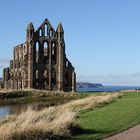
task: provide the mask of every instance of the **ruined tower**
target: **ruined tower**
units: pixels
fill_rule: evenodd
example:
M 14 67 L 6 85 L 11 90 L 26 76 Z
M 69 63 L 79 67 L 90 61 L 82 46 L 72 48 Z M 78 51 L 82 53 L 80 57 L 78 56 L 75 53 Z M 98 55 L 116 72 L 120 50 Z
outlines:
M 66 56 L 65 51 L 64 31 L 61 22 L 58 26 L 56 32 L 54 29 L 48 20 L 49 19 L 45 19 L 44 21 L 37 30 L 35 30 L 33 24 L 30 22 L 27 27 L 26 34 L 26 39 L 25 43 L 23 43 L 15 47 L 14 48 L 14 52 L 13 60 L 10 61 L 10 67 L 4 69 L 3 74 L 4 85 L 5 89 L 32 89 L 30 88 L 39 89 L 51 90 L 60 91 L 76 91 L 76 75 L 74 69 L 74 68 Z

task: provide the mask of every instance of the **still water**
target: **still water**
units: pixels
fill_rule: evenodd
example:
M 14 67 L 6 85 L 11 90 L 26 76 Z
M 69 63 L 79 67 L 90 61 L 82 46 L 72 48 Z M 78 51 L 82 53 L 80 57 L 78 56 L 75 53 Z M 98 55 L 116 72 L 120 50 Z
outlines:
M 67 102 L 67 100 L 62 100 L 61 102 L 59 101 L 55 101 L 55 103 L 51 102 L 41 102 L 26 104 L 21 104 L 7 105 L 1 105 L 0 108 L 0 118 L 4 117 L 8 115 L 16 114 L 20 114 L 20 113 L 25 111 L 29 108 L 33 109 L 34 110 L 39 110 L 44 108 L 45 107 L 53 106 L 61 104 Z
M 16 112 L 20 113 L 23 108 L 23 112 L 26 108 L 27 110 L 28 105 L 24 104 L 25 105 L 21 105 L 17 104 L 19 105 L 4 105 L 0 106 L 0 117 L 3 117 L 8 115 L 18 113 Z

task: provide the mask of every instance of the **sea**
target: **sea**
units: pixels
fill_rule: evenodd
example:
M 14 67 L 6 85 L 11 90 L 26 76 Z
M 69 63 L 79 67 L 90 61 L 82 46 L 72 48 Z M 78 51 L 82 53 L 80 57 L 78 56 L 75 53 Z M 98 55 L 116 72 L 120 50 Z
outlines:
M 77 92 L 115 92 L 125 90 L 133 90 L 140 89 L 140 86 L 102 86 L 104 87 L 90 88 L 77 88 Z

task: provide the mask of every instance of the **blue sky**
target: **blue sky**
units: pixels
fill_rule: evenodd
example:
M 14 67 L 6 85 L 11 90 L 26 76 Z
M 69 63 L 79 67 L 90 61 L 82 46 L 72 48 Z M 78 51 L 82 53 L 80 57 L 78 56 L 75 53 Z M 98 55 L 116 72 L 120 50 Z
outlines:
M 140 7 L 140 0 L 68 0 L 25 0 L 11 0 L 13 1 L 5 0 L 1 0 L 0 3 L 0 76 L 2 76 L 2 68 L 9 65 L 8 61 L 12 58 L 13 51 L 13 47 L 21 43 L 25 42 L 26 28 L 28 24 L 31 20 L 36 28 L 43 22 L 45 18 L 48 18 L 55 29 L 61 21 L 64 28 L 65 34 L 66 54 L 74 66 L 77 74 L 77 81 L 87 81 L 97 83 L 102 83 L 105 85 L 140 85 Z

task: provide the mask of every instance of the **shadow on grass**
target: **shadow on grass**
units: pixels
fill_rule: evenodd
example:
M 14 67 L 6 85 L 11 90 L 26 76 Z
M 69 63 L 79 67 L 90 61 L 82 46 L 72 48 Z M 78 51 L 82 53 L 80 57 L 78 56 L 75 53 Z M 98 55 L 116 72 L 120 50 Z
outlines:
M 74 140 L 85 139 L 85 134 L 86 135 L 91 135 L 94 137 L 90 138 L 86 138 L 88 140 L 92 140 L 90 139 L 95 140 L 100 140 L 104 138 L 102 137 L 104 135 L 105 137 L 105 135 L 110 133 L 110 131 L 104 130 L 100 130 L 90 129 L 86 129 L 81 127 L 77 125 L 75 125 L 70 128 L 70 129 L 72 137 L 72 138 L 69 139 Z M 102 133 L 102 136 L 99 136 L 101 135 Z M 79 138 L 76 137 L 77 135 L 78 137 Z
M 98 131 L 90 129 L 86 129 L 82 128 L 79 126 L 75 126 L 70 129 L 71 130 L 71 134 L 74 136 L 84 134 L 93 134 L 98 133 Z

